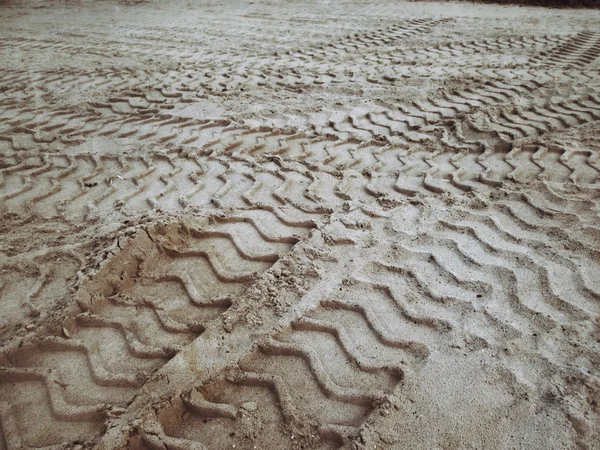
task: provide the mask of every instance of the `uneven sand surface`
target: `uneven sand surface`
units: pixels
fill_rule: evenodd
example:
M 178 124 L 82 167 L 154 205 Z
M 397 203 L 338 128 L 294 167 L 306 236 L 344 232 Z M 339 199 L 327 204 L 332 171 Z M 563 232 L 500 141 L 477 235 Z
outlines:
M 246 1 L 242 2 L 124 1 L 2 1 L 0 8 L 0 448 L 197 449 L 600 449 L 600 11 L 393 1 Z

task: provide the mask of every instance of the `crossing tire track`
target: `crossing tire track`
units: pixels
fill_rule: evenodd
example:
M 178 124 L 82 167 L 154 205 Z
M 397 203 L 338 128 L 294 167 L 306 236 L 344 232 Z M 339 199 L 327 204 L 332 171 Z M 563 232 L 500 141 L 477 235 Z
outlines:
M 29 71 L 13 71 L 0 73 L 0 83 L 6 86 L 5 92 L 22 95 L 24 87 L 33 87 L 29 99 L 39 97 L 39 91 L 63 93 L 75 88 L 86 91 L 91 89 L 118 90 L 135 89 L 143 85 L 147 92 L 123 98 L 119 107 L 119 100 L 110 102 L 114 112 L 123 112 L 132 107 L 137 108 L 150 104 L 162 104 L 163 108 L 169 104 L 168 99 L 176 98 L 180 101 L 193 101 L 198 95 L 190 95 L 193 91 L 204 90 L 216 93 L 239 88 L 247 85 L 298 88 L 311 85 L 316 86 L 331 82 L 337 76 L 329 77 L 328 72 L 314 73 L 312 66 L 317 61 L 343 59 L 353 53 L 395 44 L 416 34 L 426 32 L 450 19 L 416 19 L 400 25 L 393 25 L 387 28 L 355 34 L 316 49 L 300 49 L 274 55 L 250 56 L 241 63 L 226 57 L 219 61 L 218 55 L 202 55 L 195 62 L 196 51 L 186 56 L 185 49 L 162 49 L 153 44 L 149 49 L 147 44 L 132 46 L 118 43 L 113 52 L 139 53 L 144 56 L 164 56 L 183 60 L 181 70 L 164 73 L 154 73 L 138 71 L 120 71 L 108 70 L 91 72 L 62 70 L 53 72 L 33 73 Z M 57 52 L 89 53 L 101 56 L 106 50 L 92 45 L 45 39 L 30 42 L 26 39 L 15 42 L 4 42 L 4 50 L 30 51 L 51 50 Z M 216 61 L 209 56 L 217 56 Z
M 155 10 L 146 4 L 127 9 L 122 2 L 91 18 L 63 4 L 44 16 L 23 6 L 1 13 L 9 20 L 0 47 L 6 67 L 0 70 L 0 212 L 4 218 L 0 258 L 0 449 L 81 447 L 149 449 L 409 447 L 417 442 L 464 447 L 460 424 L 446 419 L 465 416 L 470 439 L 479 416 L 495 421 L 509 445 L 593 448 L 597 435 L 599 336 L 600 163 L 596 133 L 600 118 L 599 35 L 579 27 L 592 19 L 569 15 L 559 33 L 541 35 L 549 28 L 532 16 L 446 17 L 431 11 L 417 19 L 418 4 L 363 10 L 352 25 L 336 6 L 322 3 L 305 12 L 293 5 L 247 5 L 234 14 L 215 3 L 208 9 Z M 476 389 L 470 361 L 474 360 L 486 394 L 481 405 L 469 394 Z M 67 10 L 75 19 L 62 31 L 50 28 Z M 514 36 L 497 31 L 507 17 L 513 21 Z M 481 445 L 502 445 L 482 432 Z M 117 10 L 122 25 L 111 20 Z
M 215 445 L 217 436 L 229 436 L 219 441 L 218 448 L 228 448 L 244 439 L 244 421 L 261 421 L 264 425 L 261 433 L 252 437 L 254 446 L 276 441 L 287 447 L 290 433 L 300 444 L 336 449 L 357 432 L 367 413 L 385 402 L 386 394 L 392 391 L 403 378 L 403 366 L 418 365 L 428 354 L 427 345 L 414 341 L 411 335 L 411 327 L 429 327 L 404 312 L 387 287 L 350 279 L 337 295 L 322 301 L 320 305 L 279 333 L 260 339 L 254 350 L 240 360 L 239 369 L 229 371 L 204 385 L 187 392 L 172 401 L 176 406 L 160 412 L 160 422 L 146 422 L 141 438 L 150 449 L 178 442 L 183 446 Z
M 232 298 L 241 295 L 247 284 L 268 268 L 309 230 L 302 224 L 300 232 L 289 225 L 277 225 L 276 215 L 263 211 L 269 217 L 263 227 L 260 211 L 244 211 L 237 213 L 210 215 L 199 221 L 173 222 L 154 226 L 138 234 L 76 293 L 79 307 L 65 316 L 62 329 L 57 334 L 35 335 L 17 347 L 5 350 L 2 356 L 0 391 L 4 400 L 1 417 L 2 433 L 12 443 L 38 447 L 93 439 L 103 432 L 106 420 L 127 406 L 151 374 L 204 331 L 206 323 L 217 318 L 232 305 Z M 31 415 L 43 411 L 36 426 L 26 425 Z M 49 435 L 42 430 L 54 429 Z
M 317 305 L 285 328 L 258 339 L 252 350 L 232 369 L 228 369 L 168 400 L 153 419 L 147 419 L 140 431 L 141 446 L 152 449 L 170 445 L 183 448 L 219 448 L 274 444 L 290 449 L 290 435 L 301 445 L 320 448 L 346 448 L 374 410 L 385 408 L 387 396 L 401 388 L 404 377 L 416 377 L 430 355 L 448 345 L 468 351 L 501 350 L 516 344 L 527 346 L 539 336 L 546 335 L 561 349 L 541 355 L 533 351 L 520 356 L 509 352 L 499 357 L 508 372 L 518 372 L 524 360 L 547 373 L 567 379 L 573 374 L 570 362 L 576 353 L 590 364 L 597 359 L 599 350 L 592 340 L 581 350 L 579 340 L 594 333 L 592 324 L 567 338 L 563 335 L 583 323 L 591 324 L 598 316 L 600 292 L 592 274 L 597 271 L 596 237 L 591 230 L 597 216 L 596 207 L 583 195 L 538 188 L 504 196 L 481 195 L 450 211 L 439 207 L 440 199 L 431 199 L 432 204 L 406 204 L 390 211 L 389 217 L 364 228 L 375 236 L 388 236 L 372 247 L 351 276 L 318 300 Z M 544 243 L 549 231 L 566 227 L 550 245 Z M 540 389 L 548 380 L 542 377 L 530 380 Z M 545 201 L 546 209 L 535 205 Z

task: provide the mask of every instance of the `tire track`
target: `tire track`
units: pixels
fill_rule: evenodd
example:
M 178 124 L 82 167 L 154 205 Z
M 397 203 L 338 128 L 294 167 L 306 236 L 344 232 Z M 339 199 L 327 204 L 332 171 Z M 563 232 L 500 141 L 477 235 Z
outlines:
M 510 181 L 525 185 L 541 181 L 545 183 L 572 183 L 580 187 L 597 185 L 600 169 L 593 151 L 523 143 L 506 148 L 501 137 L 495 141 L 486 134 L 486 140 L 470 138 L 469 145 L 463 146 L 446 139 L 447 145 L 435 151 L 417 147 L 408 151 L 400 146 L 314 139 L 301 135 L 233 128 L 221 133 L 230 136 L 205 145 L 202 151 L 212 156 L 196 156 L 186 151 L 148 152 L 143 156 L 99 156 L 82 152 L 75 155 L 44 154 L 40 156 L 25 156 L 26 151 L 3 157 L 0 172 L 0 192 L 4 209 L 21 217 L 35 216 L 47 219 L 58 217 L 67 222 L 96 221 L 101 217 L 112 214 L 132 215 L 154 210 L 181 212 L 199 209 L 228 208 L 259 210 L 266 208 L 286 223 L 312 223 L 311 215 L 325 214 L 351 198 L 365 205 L 420 194 L 435 194 L 444 192 L 487 191 Z M 591 112 L 564 120 L 567 125 L 592 116 Z M 466 122 L 467 134 L 472 122 Z
M 343 59 L 349 53 L 357 53 L 363 50 L 369 50 L 373 48 L 379 49 L 383 47 L 393 46 L 412 36 L 419 34 L 428 32 L 436 26 L 453 20 L 452 19 L 417 19 L 409 20 L 402 24 L 389 26 L 385 28 L 381 28 L 375 31 L 371 31 L 349 35 L 336 42 L 321 47 L 317 49 L 299 50 L 289 50 L 288 55 L 301 59 L 305 57 L 313 60 L 328 61 L 339 59 Z
M 358 432 L 360 426 L 369 412 L 385 403 L 386 394 L 395 388 L 403 377 L 403 367 L 418 364 L 428 355 L 427 347 L 421 342 L 415 341 L 411 329 L 429 327 L 405 313 L 387 287 L 350 279 L 341 291 L 277 334 L 260 340 L 253 351 L 241 359 L 239 369 L 226 372 L 204 385 L 193 389 L 172 400 L 174 406 L 160 412 L 161 422 L 146 422 L 141 437 L 148 448 L 158 448 L 162 445 L 203 446 L 199 442 L 210 443 L 218 448 L 229 448 L 233 445 L 271 445 L 275 442 L 287 448 L 291 437 L 299 445 L 337 448 Z M 252 436 L 245 434 L 244 427 L 249 423 L 259 421 L 264 425 L 260 434 Z
M 233 66 L 201 69 L 181 64 L 178 69 L 166 72 L 109 69 L 93 71 L 86 71 L 67 69 L 56 71 L 33 72 L 27 71 L 0 71 L 0 87 L 7 97 L 1 104 L 4 109 L 3 118 L 9 119 L 18 114 L 15 109 L 24 109 L 23 114 L 28 111 L 26 104 L 32 101 L 39 102 L 41 95 L 63 96 L 67 93 L 84 92 L 98 97 L 98 107 L 108 109 L 117 115 L 145 108 L 167 111 L 178 105 L 201 101 L 208 94 L 220 96 L 228 92 L 245 90 L 250 87 L 284 88 L 298 93 L 305 89 L 321 89 L 328 86 L 350 83 L 361 85 L 378 84 L 396 86 L 402 79 L 426 78 L 439 79 L 473 77 L 501 80 L 518 77 L 527 81 L 597 83 L 598 70 L 554 71 L 542 68 L 499 69 L 472 65 L 448 66 L 443 67 L 422 65 L 415 66 L 407 65 L 401 60 L 395 59 L 384 65 L 367 61 L 361 65 L 328 64 L 311 67 L 297 66 L 288 62 L 276 67 L 270 63 L 260 67 Z
M 414 61 L 420 64 L 436 64 L 441 58 L 447 64 L 460 63 L 468 56 L 470 65 L 475 66 L 478 62 L 477 58 L 483 59 L 491 55 L 501 55 L 508 57 L 519 58 L 519 52 L 524 52 L 537 54 L 550 47 L 555 47 L 566 43 L 570 38 L 558 35 L 545 35 L 541 36 L 524 36 L 463 41 L 455 41 L 444 43 L 431 47 L 407 49 L 401 54 L 406 61 Z
M 328 71 L 313 74 L 313 66 L 318 66 L 318 61 L 325 60 L 329 62 L 346 58 L 353 53 L 392 44 L 419 33 L 424 33 L 449 19 L 415 19 L 403 25 L 395 25 L 372 32 L 357 33 L 316 49 L 290 50 L 281 54 L 258 56 L 254 55 L 234 56 L 227 54 L 201 54 L 200 61 L 194 62 L 193 57 L 199 53 L 195 50 L 183 51 L 179 46 L 166 51 L 157 47 L 153 44 L 145 50 L 143 45 L 130 46 L 123 44 L 115 49 L 114 53 L 141 53 L 146 56 L 159 56 L 183 59 L 178 70 L 165 73 L 108 70 L 70 73 L 63 70 L 56 72 L 34 73 L 28 71 L 0 73 L 0 84 L 7 86 L 2 90 L 22 95 L 23 86 L 34 87 L 30 98 L 36 97 L 38 89 L 64 94 L 74 87 L 81 90 L 98 89 L 130 89 L 151 83 L 151 93 L 133 94 L 135 104 L 164 103 L 166 98 L 178 98 L 189 101 L 197 98 L 198 89 L 218 93 L 247 86 L 287 87 L 293 90 L 312 85 L 319 86 L 335 79 L 336 75 L 328 76 Z M 50 40 L 44 40 L 30 47 L 22 48 L 25 44 L 20 39 L 17 49 L 23 53 L 50 49 L 58 52 L 90 53 L 90 44 L 76 44 Z M 102 57 L 107 50 L 99 47 L 91 53 Z M 17 50 L 6 41 L 4 47 L 11 51 Z
M 585 202 L 549 191 L 541 196 L 557 207 L 553 214 L 535 208 L 532 195 L 540 196 L 537 190 L 531 190 L 526 196 L 497 201 L 483 196 L 465 208 L 459 207 L 446 213 L 432 213 L 421 207 L 408 207 L 398 210 L 388 235 L 397 238 L 392 249 L 380 258 L 375 272 L 378 281 L 390 283 L 384 269 L 416 279 L 434 302 L 418 305 L 428 317 L 445 318 L 456 329 L 472 333 L 485 348 L 502 349 L 499 355 L 508 372 L 521 380 L 540 405 L 544 403 L 542 392 L 553 375 L 563 383 L 595 364 L 600 350 L 594 338 L 600 292 L 594 274 L 598 272 L 596 249 L 598 240 L 588 222 L 594 223 L 598 213 L 585 208 Z M 523 364 L 534 366 L 546 375 L 522 372 Z M 585 440 L 589 428 L 581 428 L 577 433 Z M 548 241 L 552 229 L 563 230 Z M 540 353 L 540 345 L 554 350 Z M 571 364 L 576 355 L 580 359 L 578 364 Z M 408 297 L 414 290 L 404 289 Z M 510 348 L 519 348 L 520 352 L 512 352 Z M 508 204 L 514 213 L 508 214 Z
M 61 148 L 67 144 L 83 142 L 91 136 L 114 137 L 121 139 L 150 139 L 161 144 L 180 145 L 200 145 L 208 143 L 211 132 L 234 131 L 227 128 L 228 121 L 201 121 L 160 112 L 139 104 L 134 114 L 128 109 L 123 117 L 110 117 L 93 110 L 83 113 L 76 113 L 66 110 L 40 116 L 34 113 L 13 115 L 6 123 L 13 128 L 3 133 L 2 140 L 14 151 L 38 148 L 51 150 Z M 443 92 L 440 98 L 431 98 L 426 102 L 415 102 L 407 107 L 401 104 L 391 105 L 391 109 L 364 110 L 358 109 L 348 113 L 335 113 L 330 116 L 315 116 L 308 119 L 307 126 L 311 130 L 309 136 L 334 136 L 340 139 L 381 140 L 386 143 L 398 145 L 412 145 L 437 139 L 436 130 L 427 130 L 428 126 L 442 125 L 449 120 L 461 118 L 478 110 L 511 101 L 517 96 L 529 96 L 541 85 L 534 83 L 523 83 L 514 86 L 495 81 L 458 91 Z M 571 126 L 597 120 L 598 100 L 594 94 L 541 105 L 529 107 L 526 113 L 513 118 L 509 112 L 503 110 L 501 117 L 491 117 L 487 119 L 498 131 L 516 139 L 555 130 L 563 130 Z M 115 113 L 114 104 L 95 104 L 94 107 Z
M 186 345 L 203 333 L 206 324 L 220 317 L 231 306 L 233 297 L 241 295 L 247 284 L 268 268 L 309 231 L 303 223 L 298 230 L 288 225 L 275 225 L 274 215 L 262 225 L 260 216 L 248 211 L 226 215 L 208 216 L 199 224 L 189 221 L 154 226 L 131 239 L 77 294 L 78 307 L 65 316 L 61 330 L 54 333 L 37 333 L 17 346 L 3 351 L 0 373 L 0 392 L 3 400 L 0 417 L 3 435 L 10 444 L 40 447 L 78 441 L 93 441 L 104 431 L 106 420 L 121 414 L 150 376 Z M 37 424 L 25 426 L 32 414 L 40 414 Z
M 204 47 L 202 52 L 198 52 L 198 45 L 192 46 L 183 46 L 179 43 L 166 43 L 164 38 L 159 40 L 137 39 L 134 45 L 130 42 L 117 41 L 104 38 L 102 43 L 97 39 L 90 39 L 87 34 L 83 40 L 80 35 L 76 41 L 71 35 L 63 34 L 62 36 L 44 37 L 30 37 L 22 36 L 4 39 L 0 46 L 0 52 L 11 54 L 17 52 L 24 54 L 39 52 L 49 52 L 59 55 L 63 54 L 80 55 L 84 54 L 104 58 L 108 55 L 115 55 L 130 57 L 145 58 L 160 57 L 177 59 L 177 60 L 209 63 L 213 61 L 225 61 L 240 56 L 240 52 L 218 51 Z
M 172 154 L 159 152 L 140 157 L 105 156 L 100 157 L 90 154 L 80 154 L 72 157 L 52 154 L 41 157 L 16 158 L 2 172 L 4 184 L 8 192 L 2 195 L 5 209 L 22 217 L 39 216 L 47 219 L 58 217 L 67 222 L 96 221 L 103 216 L 116 213 L 130 215 L 153 210 L 179 212 L 209 209 L 230 210 L 244 210 L 244 214 L 267 215 L 266 223 L 276 218 L 276 223 L 299 227 L 312 227 L 321 216 L 331 211 L 323 199 L 305 192 L 315 181 L 307 168 L 284 167 L 268 162 L 260 164 L 221 157 L 206 157 L 183 155 L 176 151 Z
M 500 367 L 531 384 L 527 391 L 539 406 L 549 377 L 557 376 L 566 380 L 578 373 L 572 362 L 577 354 L 582 367 L 592 367 L 600 351 L 591 338 L 581 349 L 582 341 L 593 335 L 600 293 L 592 274 L 597 272 L 594 235 L 576 232 L 598 216 L 584 200 L 570 194 L 533 189 L 520 196 L 479 196 L 450 211 L 437 199 L 402 206 L 389 212 L 387 220 L 372 222 L 366 233 L 377 238 L 353 272 L 331 295 L 317 296 L 317 305 L 287 327 L 259 339 L 251 352 L 242 358 L 236 368 L 222 372 L 168 400 L 156 413 L 156 420 L 147 418 L 139 434 L 143 447 L 222 448 L 275 445 L 288 449 L 293 445 L 323 448 L 345 448 L 351 446 L 362 425 L 374 411 L 386 412 L 386 398 L 399 388 L 405 376 L 417 380 L 420 366 L 431 354 L 449 347 L 465 352 L 490 351 L 498 355 Z M 524 227 L 520 218 L 543 196 L 556 212 Z M 522 371 L 522 364 L 531 364 L 546 375 L 534 379 Z M 565 233 L 548 243 L 549 227 L 565 227 Z M 507 203 L 519 211 L 515 217 L 505 213 Z M 588 246 L 588 253 L 578 252 L 581 246 Z M 562 244 L 579 241 L 579 247 Z M 518 346 L 524 353 L 510 351 Z M 549 349 L 540 353 L 539 346 Z
M 590 64 L 600 56 L 600 36 L 596 33 L 588 31 L 583 31 L 578 33 L 566 42 L 558 46 L 552 52 L 541 52 L 538 58 L 534 58 L 533 61 L 548 65 L 555 65 L 563 67 L 568 67 L 583 68 Z

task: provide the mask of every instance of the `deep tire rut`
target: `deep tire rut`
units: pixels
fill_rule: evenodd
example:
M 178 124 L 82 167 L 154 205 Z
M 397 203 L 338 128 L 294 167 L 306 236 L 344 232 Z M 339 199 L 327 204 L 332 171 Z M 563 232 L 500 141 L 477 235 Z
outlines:
M 231 305 L 233 296 L 241 295 L 246 285 L 271 265 L 310 229 L 274 223 L 272 217 L 267 227 L 261 227 L 261 217 L 253 217 L 252 210 L 227 215 L 209 216 L 195 220 L 171 223 L 140 232 L 92 278 L 78 291 L 77 298 L 79 306 L 65 317 L 59 334 L 28 338 L 16 348 L 5 351 L 1 370 L 2 416 L 3 433 L 9 446 L 24 444 L 39 447 L 89 439 L 103 430 L 106 418 L 122 413 L 148 378 L 186 345 L 202 334 L 208 322 L 218 320 Z M 36 427 L 27 425 L 33 407 L 40 416 Z M 36 406 L 40 398 L 45 398 L 43 412 Z

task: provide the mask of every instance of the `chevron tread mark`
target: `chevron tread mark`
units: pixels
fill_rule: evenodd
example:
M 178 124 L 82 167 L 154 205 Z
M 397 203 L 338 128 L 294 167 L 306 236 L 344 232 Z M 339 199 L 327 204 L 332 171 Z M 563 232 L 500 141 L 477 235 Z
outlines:
M 464 63 L 464 58 L 469 56 L 469 64 L 474 67 L 482 64 L 478 59 L 484 59 L 501 54 L 504 60 L 508 57 L 518 58 L 522 54 L 526 55 L 533 53 L 537 56 L 545 51 L 550 47 L 555 47 L 566 43 L 570 38 L 558 35 L 545 35 L 541 36 L 528 36 L 506 37 L 478 40 L 449 42 L 430 47 L 408 49 L 403 51 L 400 56 L 395 53 L 394 58 L 400 61 L 404 60 L 408 62 L 416 61 L 422 64 L 436 65 L 442 59 L 445 64 L 457 64 Z M 525 63 L 526 56 L 522 56 Z
M 235 131 L 230 144 L 204 146 L 204 151 L 218 156 L 195 156 L 177 151 L 148 153 L 145 157 L 98 156 L 82 153 L 72 156 L 50 154 L 32 157 L 17 155 L 4 157 L 0 190 L 6 210 L 26 217 L 31 214 L 47 218 L 60 217 L 67 221 L 96 220 L 104 215 L 119 212 L 126 215 L 152 210 L 180 212 L 203 208 L 230 208 L 259 211 L 266 209 L 290 224 L 311 223 L 334 206 L 352 198 L 369 203 L 383 196 L 393 197 L 412 196 L 418 193 L 485 191 L 507 182 L 529 184 L 534 182 L 559 183 L 569 182 L 581 186 L 597 184 L 600 168 L 594 151 L 572 149 L 554 145 L 518 144 L 507 148 L 499 132 L 477 131 L 479 127 L 467 119 L 447 140 L 447 145 L 433 152 L 417 147 L 408 151 L 401 146 L 310 139 L 295 134 Z M 567 126 L 595 118 L 595 109 L 589 113 L 577 112 L 562 119 Z M 524 137 L 513 129 L 515 139 Z M 261 163 L 247 159 L 253 154 Z M 565 104 L 558 112 L 566 111 L 570 104 Z
M 307 170 L 283 169 L 275 163 L 253 164 L 224 157 L 191 156 L 176 151 L 151 153 L 144 157 L 97 156 L 83 153 L 73 156 L 49 154 L 33 157 L 6 157 L 6 167 L 1 170 L 4 189 L 2 194 L 6 210 L 24 217 L 34 214 L 45 218 L 60 217 L 66 221 L 97 220 L 103 215 L 118 212 L 128 215 L 153 210 L 179 212 L 203 209 L 237 209 L 258 217 L 265 214 L 275 219 L 274 226 L 309 228 L 321 217 L 331 209 L 322 199 L 305 195 L 302 186 L 306 189 L 315 181 Z
M 290 434 L 301 445 L 308 445 L 312 448 L 336 448 L 358 433 L 359 427 L 369 412 L 385 403 L 387 394 L 393 391 L 403 378 L 405 369 L 419 365 L 428 355 L 427 345 L 413 338 L 410 330 L 430 327 L 407 314 L 387 287 L 357 280 L 348 280 L 335 296 L 321 301 L 320 305 L 277 334 L 261 339 L 254 350 L 240 361 L 238 370 L 231 370 L 204 385 L 191 390 L 171 402 L 175 406 L 161 411 L 159 422 L 147 422 L 141 437 L 149 448 L 178 442 L 182 445 L 208 445 L 226 448 L 251 444 L 261 446 L 278 445 L 288 449 Z M 262 424 L 260 434 L 248 435 L 244 429 L 250 424 Z
M 206 323 L 219 317 L 232 303 L 232 298 L 241 295 L 247 283 L 271 266 L 299 240 L 303 232 L 290 233 L 287 226 L 273 224 L 273 218 L 264 226 L 261 217 L 248 210 L 239 213 L 208 215 L 203 220 L 165 223 L 140 232 L 76 293 L 78 306 L 66 315 L 62 329 L 55 334 L 34 335 L 18 346 L 3 351 L 0 373 L 0 394 L 9 404 L 2 403 L 1 414 L 2 435 L 11 442 L 37 447 L 80 441 L 92 441 L 103 432 L 105 419 L 122 412 L 151 374 L 204 331 Z M 40 400 L 43 410 L 35 427 L 28 422 L 37 411 Z M 52 434 L 44 433 L 43 429 L 53 429 Z
M 550 52 L 541 52 L 537 58 L 533 61 L 548 65 L 554 65 L 564 67 L 566 66 L 581 69 L 594 62 L 600 55 L 600 34 L 588 31 L 583 31 L 578 33 L 563 44 L 558 46 Z

